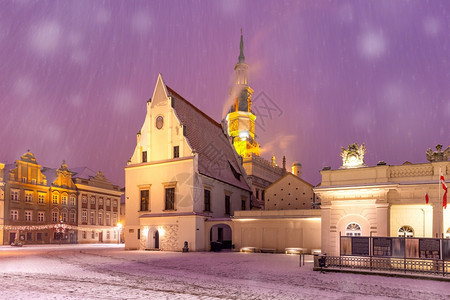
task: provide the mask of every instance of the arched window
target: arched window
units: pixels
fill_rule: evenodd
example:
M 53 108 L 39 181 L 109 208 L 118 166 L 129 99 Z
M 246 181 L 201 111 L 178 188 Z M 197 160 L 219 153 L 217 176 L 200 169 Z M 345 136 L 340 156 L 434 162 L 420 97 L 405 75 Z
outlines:
M 346 230 L 346 236 L 361 236 L 361 232 L 362 233 L 360 225 L 356 223 L 351 223 L 347 225 Z
M 414 235 L 414 231 L 412 227 L 407 225 L 400 227 L 398 231 L 398 237 L 413 237 Z

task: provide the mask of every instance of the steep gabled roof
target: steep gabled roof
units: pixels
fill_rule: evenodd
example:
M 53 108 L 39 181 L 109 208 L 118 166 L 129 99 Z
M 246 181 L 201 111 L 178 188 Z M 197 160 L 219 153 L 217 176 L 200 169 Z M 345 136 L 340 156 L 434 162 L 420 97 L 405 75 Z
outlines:
M 198 165 L 199 173 L 240 188 L 251 191 L 249 186 L 240 169 L 238 159 L 234 149 L 227 136 L 223 131 L 222 126 L 190 103 L 168 86 L 166 85 L 168 92 L 173 99 L 172 105 L 177 116 L 182 124 L 185 128 L 184 134 L 189 144 L 198 155 Z

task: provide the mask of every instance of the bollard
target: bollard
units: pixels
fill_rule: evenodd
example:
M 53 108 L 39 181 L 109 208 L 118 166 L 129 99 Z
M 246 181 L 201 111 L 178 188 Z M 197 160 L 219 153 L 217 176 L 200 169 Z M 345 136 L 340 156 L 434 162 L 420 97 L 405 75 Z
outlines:
M 182 252 L 189 252 L 188 242 L 186 240 L 184 243 L 184 247 L 182 248 Z

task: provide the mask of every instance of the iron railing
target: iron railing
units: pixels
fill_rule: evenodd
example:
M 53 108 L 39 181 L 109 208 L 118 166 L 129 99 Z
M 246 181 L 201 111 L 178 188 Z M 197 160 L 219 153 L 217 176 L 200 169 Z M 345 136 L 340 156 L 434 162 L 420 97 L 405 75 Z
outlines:
M 368 257 L 346 256 L 324 256 L 325 260 L 325 268 L 351 269 L 360 270 L 392 272 L 399 272 L 407 274 L 440 275 L 438 276 L 450 276 L 450 261 L 446 261 L 434 259 L 424 259 L 390 258 Z

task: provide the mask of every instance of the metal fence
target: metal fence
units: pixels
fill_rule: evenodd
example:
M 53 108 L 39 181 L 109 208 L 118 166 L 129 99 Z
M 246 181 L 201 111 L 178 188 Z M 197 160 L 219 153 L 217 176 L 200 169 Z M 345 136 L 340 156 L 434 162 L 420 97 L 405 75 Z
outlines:
M 434 259 L 425 259 L 390 258 L 346 256 L 324 256 L 325 260 L 325 268 L 354 269 L 373 271 L 396 272 L 401 272 L 407 274 L 420 274 L 429 275 L 450 276 L 450 261 L 446 261 Z

